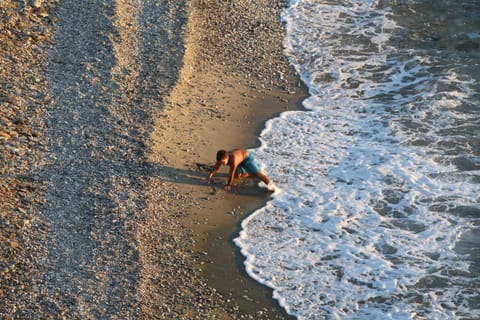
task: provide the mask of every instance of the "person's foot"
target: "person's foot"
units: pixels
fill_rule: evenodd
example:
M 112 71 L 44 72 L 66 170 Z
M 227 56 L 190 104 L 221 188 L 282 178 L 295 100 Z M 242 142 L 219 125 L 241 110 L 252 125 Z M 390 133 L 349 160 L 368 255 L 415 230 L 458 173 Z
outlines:
M 273 192 L 275 191 L 275 186 L 273 182 L 274 181 L 270 181 L 267 186 L 267 190 Z

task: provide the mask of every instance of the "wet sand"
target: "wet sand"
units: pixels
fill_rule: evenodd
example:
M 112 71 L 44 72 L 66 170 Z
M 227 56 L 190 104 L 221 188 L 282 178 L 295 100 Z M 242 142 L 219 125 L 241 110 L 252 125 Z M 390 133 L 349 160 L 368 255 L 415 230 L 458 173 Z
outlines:
M 234 308 L 238 308 L 243 313 L 265 314 L 270 319 L 288 318 L 271 298 L 271 291 L 250 279 L 243 269 L 243 258 L 231 241 L 238 233 L 241 221 L 254 210 L 264 205 L 271 195 L 265 189 L 259 187 L 257 179 L 236 180 L 230 193 L 222 189 L 228 173 L 226 166 L 214 177 L 212 186 L 204 184 L 208 171 L 198 164 L 213 166 L 216 152 L 220 148 L 232 149 L 236 147 L 253 148 L 259 145 L 258 137 L 265 121 L 281 111 L 291 110 L 299 107 L 298 103 L 303 92 L 300 88 L 295 94 L 279 89 L 266 90 L 262 92 L 239 86 L 239 79 L 229 78 L 219 81 L 219 77 L 201 73 L 193 81 L 189 81 L 189 90 L 177 85 L 173 93 L 176 101 L 185 95 L 176 91 L 187 92 L 187 97 L 195 97 L 201 100 L 209 100 L 216 110 L 216 115 L 205 111 L 205 106 L 193 105 L 185 116 L 176 107 L 163 112 L 160 119 L 162 129 L 154 131 L 154 145 L 151 161 L 160 163 L 165 167 L 164 174 L 177 191 L 187 196 L 186 215 L 183 220 L 183 224 L 192 231 L 195 242 L 194 251 L 200 253 L 196 266 L 207 279 L 207 283 L 218 290 Z M 215 85 L 219 91 L 213 93 L 202 88 Z M 178 108 L 184 104 L 178 103 Z M 185 137 L 191 135 L 191 140 Z

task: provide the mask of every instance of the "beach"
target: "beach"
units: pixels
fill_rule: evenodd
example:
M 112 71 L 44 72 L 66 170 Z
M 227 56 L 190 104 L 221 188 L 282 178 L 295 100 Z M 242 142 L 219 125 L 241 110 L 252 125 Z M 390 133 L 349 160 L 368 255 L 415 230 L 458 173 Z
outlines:
M 59 318 L 76 319 L 283 319 L 289 318 L 271 297 L 271 291 L 249 279 L 242 267 L 242 259 L 232 240 L 238 232 L 240 221 L 255 209 L 264 205 L 270 195 L 252 179 L 235 183 L 231 193 L 223 190 L 227 170 L 220 171 L 210 186 L 203 183 L 218 149 L 251 148 L 259 145 L 258 137 L 266 120 L 283 111 L 298 109 L 305 91 L 282 53 L 283 28 L 279 15 L 285 3 L 277 0 L 247 1 L 117 1 L 113 3 L 91 0 L 88 4 L 51 0 L 19 4 L 12 1 L 1 1 L 2 34 L 1 65 L 1 108 L 0 147 L 4 150 L 0 159 L 2 247 L 0 301 L 0 316 L 5 319 Z

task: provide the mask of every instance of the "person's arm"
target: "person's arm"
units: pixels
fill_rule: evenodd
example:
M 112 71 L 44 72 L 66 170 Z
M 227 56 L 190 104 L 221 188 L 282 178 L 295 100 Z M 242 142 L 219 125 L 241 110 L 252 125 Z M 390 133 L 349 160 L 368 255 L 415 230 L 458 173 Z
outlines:
M 230 190 L 231 188 L 232 182 L 233 184 L 235 172 L 238 166 L 239 165 L 233 165 L 230 167 L 229 176 L 227 182 L 227 184 L 225 186 L 225 190 Z
M 221 165 L 221 163 L 219 162 L 217 162 L 212 170 L 209 174 L 206 180 L 208 184 L 209 182 L 210 184 L 210 182 L 212 178 L 219 169 Z

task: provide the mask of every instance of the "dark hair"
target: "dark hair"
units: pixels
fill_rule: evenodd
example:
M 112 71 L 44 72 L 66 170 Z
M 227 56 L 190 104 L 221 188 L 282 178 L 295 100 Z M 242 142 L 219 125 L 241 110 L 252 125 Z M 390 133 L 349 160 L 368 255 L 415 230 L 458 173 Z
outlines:
M 225 158 L 228 157 L 228 152 L 225 150 L 219 150 L 216 155 L 217 162 L 218 161 L 220 161 Z

